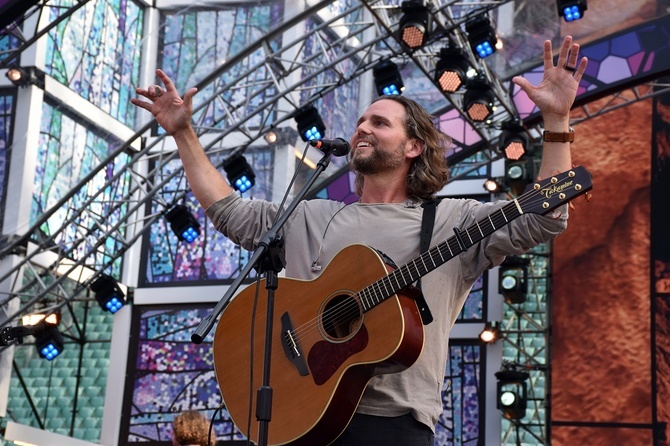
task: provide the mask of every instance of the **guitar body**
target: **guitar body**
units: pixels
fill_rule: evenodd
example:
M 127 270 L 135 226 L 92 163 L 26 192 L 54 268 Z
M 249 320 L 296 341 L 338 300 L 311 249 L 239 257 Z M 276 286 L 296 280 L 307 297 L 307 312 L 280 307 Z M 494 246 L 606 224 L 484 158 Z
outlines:
M 335 440 L 347 426 L 356 409 L 368 381 L 375 375 L 402 371 L 414 363 L 422 351 L 424 339 L 423 325 L 414 300 L 407 294 L 398 293 L 368 311 L 363 312 L 358 292 L 376 280 L 387 275 L 389 270 L 377 252 L 364 245 L 351 245 L 340 252 L 317 279 L 310 281 L 280 278 L 274 301 L 270 386 L 273 390 L 271 419 L 268 431 L 268 443 L 272 445 L 326 445 Z M 254 441 L 258 441 L 258 423 L 256 419 L 256 403 L 257 391 L 262 383 L 267 297 L 263 281 L 259 293 L 253 331 L 253 382 L 250 383 L 252 315 L 254 311 L 255 285 L 249 286 L 233 299 L 222 314 L 216 329 L 213 348 L 217 379 L 226 406 L 235 424 Z M 251 430 L 246 433 L 249 415 L 251 419 Z

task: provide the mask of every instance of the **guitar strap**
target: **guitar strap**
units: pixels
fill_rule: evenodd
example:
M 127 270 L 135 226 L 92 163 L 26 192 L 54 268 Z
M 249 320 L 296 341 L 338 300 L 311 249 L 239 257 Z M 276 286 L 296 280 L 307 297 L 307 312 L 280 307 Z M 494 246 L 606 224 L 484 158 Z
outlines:
M 436 208 L 440 201 L 438 198 L 434 200 L 427 201 L 422 204 L 423 209 L 421 233 L 420 234 L 420 253 L 423 253 L 429 250 L 435 220 Z M 419 279 L 416 286 L 420 291 L 415 299 L 424 325 L 427 325 L 433 321 L 433 317 L 421 290 L 421 279 Z

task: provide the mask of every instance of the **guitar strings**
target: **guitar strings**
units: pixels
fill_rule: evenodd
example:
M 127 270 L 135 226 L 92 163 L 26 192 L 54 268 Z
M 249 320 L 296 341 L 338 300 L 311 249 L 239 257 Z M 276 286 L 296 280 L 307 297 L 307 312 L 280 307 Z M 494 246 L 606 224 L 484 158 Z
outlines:
M 376 295 L 377 304 L 396 293 L 388 294 L 382 291 L 381 286 L 386 287 L 385 281 L 389 283 L 391 290 L 394 288 L 390 279 L 391 275 L 397 280 L 396 276 L 400 271 L 407 270 L 412 278 L 411 265 L 416 259 L 397 269 L 351 296 L 342 302 L 323 312 L 321 318 L 317 316 L 292 330 L 291 334 L 296 343 L 300 340 L 318 330 L 318 322 L 320 318 L 328 323 L 338 320 L 351 320 L 360 315 L 359 308 L 364 307 L 360 294 L 368 290 Z M 518 211 L 513 199 L 487 216 L 495 231 L 511 222 L 504 214 L 505 208 Z M 548 199 L 540 195 L 537 190 L 532 190 L 516 198 L 516 202 L 523 207 L 527 205 L 540 204 Z M 422 262 L 429 260 L 435 264 L 429 253 L 440 245 L 449 243 L 449 238 L 419 256 Z M 466 233 L 476 225 L 479 221 L 462 231 Z M 575 189 L 573 185 L 564 191 Z M 517 218 L 524 214 L 518 214 L 512 218 Z M 375 285 L 378 290 L 374 291 Z M 427 254 L 429 258 L 424 258 Z

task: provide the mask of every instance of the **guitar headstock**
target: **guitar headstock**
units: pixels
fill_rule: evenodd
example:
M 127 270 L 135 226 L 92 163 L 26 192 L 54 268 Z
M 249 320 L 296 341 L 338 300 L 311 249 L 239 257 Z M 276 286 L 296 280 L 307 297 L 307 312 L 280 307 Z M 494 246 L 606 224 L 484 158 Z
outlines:
M 591 175 L 583 166 L 578 166 L 566 171 L 552 176 L 541 181 L 530 184 L 522 195 L 517 198 L 517 201 L 521 207 L 524 213 L 532 213 L 544 215 L 559 206 L 567 203 L 576 197 L 584 194 L 592 189 Z

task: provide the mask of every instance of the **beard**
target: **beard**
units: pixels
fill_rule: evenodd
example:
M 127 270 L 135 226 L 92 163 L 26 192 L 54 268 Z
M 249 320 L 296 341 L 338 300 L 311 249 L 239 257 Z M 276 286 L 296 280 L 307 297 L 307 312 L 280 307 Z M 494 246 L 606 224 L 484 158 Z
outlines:
M 351 165 L 356 172 L 366 175 L 373 175 L 392 170 L 402 165 L 405 161 L 404 148 L 406 140 L 398 144 L 394 149 L 388 150 L 381 149 L 375 142 L 369 149 L 369 153 L 365 155 L 360 154 L 359 149 L 354 149 L 351 161 Z

